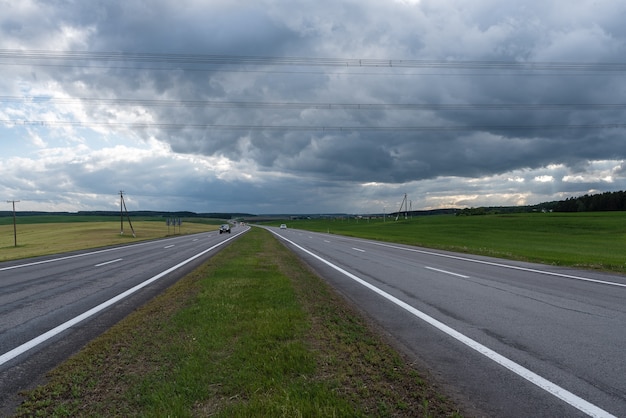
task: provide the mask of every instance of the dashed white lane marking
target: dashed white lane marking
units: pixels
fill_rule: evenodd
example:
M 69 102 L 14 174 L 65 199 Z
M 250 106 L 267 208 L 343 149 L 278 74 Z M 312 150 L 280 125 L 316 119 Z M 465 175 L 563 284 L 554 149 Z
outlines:
M 467 279 L 470 277 L 468 276 L 464 275 L 448 271 L 431 267 L 427 266 L 425 266 L 425 268 L 430 270 L 446 274 L 450 275 Z
M 187 259 L 168 269 L 114 297 L 79 315 L 25 343 L 1 355 L 0 356 L 0 366 L 64 331 L 85 320 L 143 288 L 185 265 L 235 238 L 242 233 L 248 231 L 245 230 Z
M 355 275 L 328 261 L 314 253 L 300 246 L 294 242 L 276 234 L 278 236 L 297 248 L 381 296 L 453 338 L 537 386 L 586 414 L 593 417 L 612 418 L 617 418 L 608 412 L 576 395 L 492 350 L 441 322 L 362 279 Z
M 371 242 L 372 245 L 376 245 L 384 247 L 419 253 L 429 255 L 446 258 L 459 260 L 474 263 L 488 265 L 515 270 L 522 271 L 570 279 L 600 284 L 626 288 L 626 284 L 595 279 L 585 277 L 566 274 L 518 266 L 469 258 L 447 254 L 438 253 L 430 251 L 422 250 L 375 242 Z
M 99 267 L 114 263 L 124 260 L 121 258 L 117 258 L 119 259 L 111 260 L 106 262 L 100 263 L 95 265 L 95 267 Z

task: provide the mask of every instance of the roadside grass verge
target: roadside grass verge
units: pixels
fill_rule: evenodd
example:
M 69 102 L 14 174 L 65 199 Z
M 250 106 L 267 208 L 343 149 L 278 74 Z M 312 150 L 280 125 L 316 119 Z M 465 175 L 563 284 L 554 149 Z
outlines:
M 381 219 L 348 219 L 300 220 L 288 222 L 288 227 L 310 230 L 453 251 L 548 264 L 626 273 L 626 212 L 587 212 L 583 213 L 543 213 L 472 216 L 439 215 L 415 217 L 405 220 L 401 218 L 397 221 L 389 216 L 384 223 Z
M 258 417 L 337 416 L 418 417 L 459 416 L 456 407 L 374 332 L 358 313 L 267 231 L 253 228 L 192 273 L 89 344 L 79 353 L 50 373 L 48 383 L 27 394 L 16 416 L 173 416 Z
M 124 235 L 120 234 L 121 229 L 119 220 L 111 221 L 52 222 L 52 217 L 32 218 L 41 222 L 17 224 L 17 246 L 15 246 L 13 224 L 0 225 L 0 261 L 4 261 L 85 249 L 121 244 L 125 244 L 179 234 L 179 228 L 167 227 L 165 220 L 153 221 L 133 221 L 133 226 L 137 237 L 133 237 L 131 229 L 126 221 L 124 227 Z M 216 230 L 219 226 L 203 223 L 190 221 L 183 223 L 180 229 L 180 235 Z M 62 217 L 55 217 L 56 221 Z

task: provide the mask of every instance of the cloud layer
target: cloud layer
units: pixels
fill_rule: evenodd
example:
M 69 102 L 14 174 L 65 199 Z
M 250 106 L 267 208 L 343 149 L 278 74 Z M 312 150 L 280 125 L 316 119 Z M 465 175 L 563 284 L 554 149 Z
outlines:
M 626 61 L 626 6 L 610 1 L 546 1 L 502 2 L 493 0 L 453 1 L 226 1 L 121 1 L 55 2 L 30 0 L 21 2 L 1 1 L 0 34 L 0 144 L 0 193 L 7 199 L 19 199 L 23 210 L 78 210 L 115 208 L 118 190 L 126 191 L 131 209 L 312 213 L 344 211 L 358 213 L 395 210 L 406 192 L 416 208 L 532 204 L 578 194 L 624 189 Z

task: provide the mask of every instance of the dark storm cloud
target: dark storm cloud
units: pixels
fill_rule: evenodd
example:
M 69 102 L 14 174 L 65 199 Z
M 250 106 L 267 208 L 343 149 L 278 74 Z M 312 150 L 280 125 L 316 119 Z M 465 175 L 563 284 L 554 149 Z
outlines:
M 158 109 L 151 111 L 160 122 L 238 126 L 391 127 L 421 126 L 446 128 L 469 127 L 465 130 L 436 132 L 418 131 L 412 133 L 348 131 L 318 140 L 319 132 L 301 131 L 297 140 L 287 131 L 221 131 L 189 129 L 174 134 L 166 131 L 159 134 L 176 152 L 226 156 L 236 160 L 252 158 L 262 167 L 298 170 L 303 174 L 330 179 L 398 182 L 451 175 L 471 177 L 525 167 L 539 167 L 551 162 L 573 163 L 591 158 L 624 158 L 625 148 L 610 129 L 528 129 L 532 126 L 559 125 L 600 125 L 620 123 L 623 110 L 542 109 L 541 104 L 618 104 L 625 83 L 622 73 L 547 71 L 478 71 L 461 66 L 448 73 L 407 76 L 391 71 L 382 76 L 369 74 L 350 76 L 350 71 L 326 67 L 226 66 L 192 70 L 139 72 L 111 70 L 109 79 L 98 74 L 89 88 L 109 89 L 112 95 L 160 94 L 172 99 L 342 103 L 535 104 L 535 109 L 485 110 L 478 107 L 465 111 L 332 110 L 202 109 Z M 458 41 L 468 47 L 451 57 L 455 60 L 573 60 L 577 62 L 615 62 L 620 40 L 612 37 L 620 32 L 612 15 L 600 15 L 601 20 L 585 22 L 586 7 L 567 11 L 561 22 L 559 9 L 539 20 L 537 4 L 491 6 L 493 2 L 474 2 L 445 18 L 436 3 L 421 2 L 408 13 L 398 4 L 344 2 L 336 11 L 329 2 L 320 2 L 315 8 L 317 21 L 296 12 L 295 6 L 282 8 L 235 2 L 219 2 L 206 6 L 189 2 L 186 7 L 164 1 L 149 4 L 131 1 L 78 9 L 75 21 L 93 25 L 92 50 L 271 56 L 280 56 L 299 49 L 300 56 L 317 56 L 345 44 L 353 45 L 350 57 L 369 57 L 379 42 L 399 38 L 407 44 L 398 49 L 414 51 L 401 59 L 421 59 L 424 52 L 431 54 L 433 46 L 422 42 L 444 28 L 426 27 L 413 29 L 413 37 L 395 30 L 411 27 L 412 22 L 443 23 L 458 31 L 459 39 L 440 39 L 441 49 L 437 56 L 424 58 L 447 59 Z M 315 76 L 292 74 L 297 71 L 321 73 Z M 193 67 L 195 63 L 182 63 L 183 67 Z M 317 44 L 311 51 L 312 36 Z
M 386 183 L 396 188 L 427 180 L 449 188 L 451 194 L 470 189 L 465 180 L 497 177 L 503 183 L 480 186 L 504 193 L 514 193 L 513 186 L 547 193 L 548 185 L 538 182 L 506 182 L 507 174 L 558 166 L 570 174 L 582 171 L 592 161 L 626 159 L 623 98 L 626 91 L 626 72 L 623 67 L 609 71 L 592 68 L 591 64 L 621 63 L 626 53 L 625 6 L 611 1 L 590 2 L 542 1 L 506 2 L 491 0 L 457 2 L 426 0 L 412 2 L 390 1 L 166 1 L 25 2 L 0 19 L 3 48 L 156 54 L 152 58 L 96 60 L 94 54 L 81 61 L 61 62 L 57 59 L 32 67 L 33 79 L 56 87 L 62 96 L 107 98 L 112 101 L 84 106 L 73 114 L 78 119 L 108 123 L 108 138 L 127 135 L 113 128 L 115 123 L 146 123 L 149 127 L 132 129 L 131 137 L 163 142 L 175 154 L 228 160 L 244 172 L 249 167 L 250 179 L 230 184 L 215 178 L 189 178 L 190 190 L 204 190 L 202 185 L 230 190 L 247 185 L 258 200 L 279 188 L 286 195 L 306 199 L 296 187 L 330 191 L 326 201 L 334 202 L 329 184 L 348 189 L 363 183 Z M 321 58 L 430 62 L 449 65 L 447 69 L 424 65 L 368 67 L 325 65 Z M 305 57 L 306 65 L 239 62 L 237 57 Z M 562 183 L 558 191 L 602 185 L 594 182 L 562 182 L 564 173 L 549 184 Z M 25 84 L 26 77 L 13 67 L 6 69 L 21 81 L 3 87 L 8 93 Z M 159 101 L 155 104 L 126 105 L 121 101 L 134 98 Z M 447 178 L 463 179 L 457 188 L 444 185 Z M 207 64 L 202 59 L 224 55 L 224 62 Z M 497 63 L 528 63 L 526 67 L 504 68 Z M 274 183 L 264 182 L 254 173 L 270 176 Z M 614 181 L 625 177 L 616 172 Z

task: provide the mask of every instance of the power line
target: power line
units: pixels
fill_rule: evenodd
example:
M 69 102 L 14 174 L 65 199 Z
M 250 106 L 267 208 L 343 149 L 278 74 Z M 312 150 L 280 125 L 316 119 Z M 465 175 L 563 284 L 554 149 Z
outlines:
M 279 109 L 360 110 L 431 110 L 446 111 L 469 110 L 544 110 L 549 109 L 553 110 L 566 109 L 621 109 L 626 108 L 626 103 L 508 103 L 487 104 L 483 103 L 449 104 L 392 103 L 333 103 L 311 102 L 270 102 L 248 101 L 222 101 L 188 100 L 138 99 L 119 98 L 115 99 L 87 98 L 24 97 L 20 96 L 0 96 L 0 102 L 7 103 L 22 103 L 67 105 L 80 104 L 93 106 L 98 105 L 131 106 L 160 107 L 190 107 L 223 108 L 266 108 Z
M 592 72 L 588 71 L 576 72 L 545 72 L 537 69 L 530 72 L 510 72 L 504 73 L 484 72 L 480 73 L 473 70 L 461 73 L 443 72 L 428 72 L 368 71 L 364 72 L 354 71 L 354 67 L 348 67 L 350 71 L 340 71 L 284 70 L 258 70 L 227 67 L 186 67 L 178 66 L 174 67 L 126 66 L 119 65 L 69 64 L 62 64 L 15 62 L 4 62 L 0 61 L 0 65 L 7 66 L 35 66 L 40 67 L 63 68 L 109 69 L 135 71 L 139 70 L 160 71 L 209 72 L 214 73 L 254 73 L 280 75 L 284 74 L 297 75 L 330 75 L 339 77 L 350 76 L 387 76 L 391 77 L 408 76 L 465 77 L 501 77 L 505 76 L 520 77 L 574 77 L 607 76 L 601 72 Z
M 238 56 L 230 55 L 179 54 L 167 53 L 67 51 L 0 49 L 0 59 L 14 60 L 24 60 L 36 66 L 38 62 L 55 61 L 79 61 L 155 63 L 182 64 L 253 66 L 293 66 L 316 67 L 375 68 L 411 68 L 434 69 L 503 70 L 540 71 L 565 71 L 622 72 L 626 71 L 626 63 L 616 62 L 595 62 L 512 61 L 476 60 L 426 60 L 404 59 L 372 59 L 305 57 Z
M 88 122 L 66 121 L 0 120 L 2 124 L 13 126 L 36 126 L 53 127 L 57 126 L 84 127 L 140 128 L 155 128 L 168 130 L 197 129 L 230 130 L 246 130 L 251 131 L 255 130 L 278 131 L 337 131 L 341 132 L 362 131 L 454 131 L 479 130 L 489 131 L 508 130 L 579 130 L 602 129 L 621 129 L 626 128 L 626 124 L 553 124 L 531 125 L 478 125 L 456 126 L 315 126 L 293 125 L 242 125 L 169 123 L 133 122 Z

